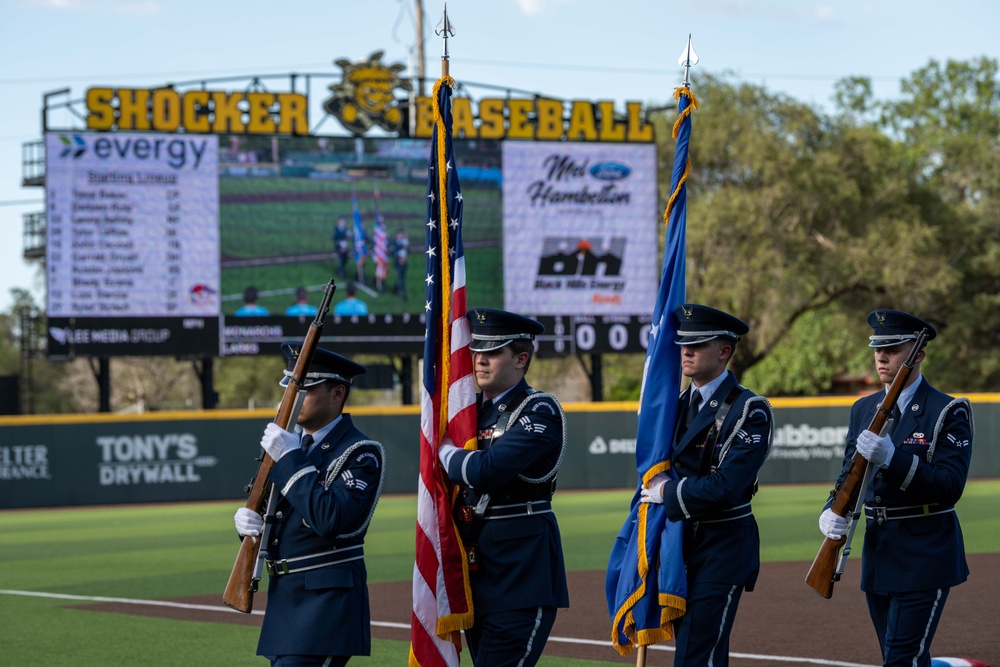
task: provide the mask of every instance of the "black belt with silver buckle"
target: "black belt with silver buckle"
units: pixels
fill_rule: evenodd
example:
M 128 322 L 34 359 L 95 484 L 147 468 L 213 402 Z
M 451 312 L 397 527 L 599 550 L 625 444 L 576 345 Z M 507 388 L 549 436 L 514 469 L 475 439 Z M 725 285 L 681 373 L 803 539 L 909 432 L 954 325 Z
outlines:
M 894 520 L 919 517 L 954 512 L 954 506 L 948 506 L 937 504 L 924 505 L 901 507 L 865 507 L 865 513 L 866 519 L 874 520 L 880 525 L 889 520 Z
M 484 520 L 503 519 L 547 513 L 552 513 L 551 502 L 547 500 L 532 501 L 510 504 L 496 505 L 492 505 L 487 508 L 484 516 Z
M 363 545 L 357 545 L 319 553 L 285 559 L 271 560 L 265 560 L 266 567 L 270 576 L 280 576 L 333 565 L 363 558 Z
M 742 505 L 729 509 L 716 512 L 700 517 L 695 517 L 695 521 L 699 523 L 717 523 L 737 520 L 748 516 L 752 516 L 752 511 L 751 504 L 748 502 Z

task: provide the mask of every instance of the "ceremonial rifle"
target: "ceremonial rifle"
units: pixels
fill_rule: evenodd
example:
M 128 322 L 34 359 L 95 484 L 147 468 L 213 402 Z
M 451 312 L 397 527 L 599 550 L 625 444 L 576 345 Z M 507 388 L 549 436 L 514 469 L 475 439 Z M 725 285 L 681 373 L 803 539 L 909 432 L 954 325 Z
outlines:
M 834 583 L 840 580 L 846 559 L 850 551 L 848 536 L 837 539 L 825 537 L 817 555 L 808 572 L 804 582 L 823 597 L 828 599 L 832 597 Z M 870 476 L 867 472 L 868 461 L 855 451 L 843 480 L 833 492 L 833 501 L 830 508 L 836 515 L 847 518 L 850 513 L 853 523 L 858 520 Z M 916 361 L 927 340 L 928 330 L 923 328 L 917 335 L 909 354 L 893 380 L 867 429 L 874 433 L 882 434 L 903 389 L 907 384 Z M 846 546 L 844 557 L 838 569 L 838 558 L 841 548 Z M 850 535 L 854 533 L 852 524 Z
M 329 309 L 336 288 L 333 278 L 324 288 L 324 295 L 316 316 L 308 329 L 273 422 L 287 431 L 294 428 L 305 390 L 302 386 L 321 336 L 325 317 Z M 248 613 L 252 610 L 253 594 L 257 591 L 262 569 L 262 546 L 269 531 L 269 523 L 265 522 L 265 528 L 261 536 L 244 536 L 242 543 L 223 596 L 224 603 L 237 611 Z M 272 512 L 277 493 L 267 475 L 275 462 L 266 452 L 262 452 L 259 466 L 256 475 L 250 484 L 246 507 L 262 515 L 269 508 Z

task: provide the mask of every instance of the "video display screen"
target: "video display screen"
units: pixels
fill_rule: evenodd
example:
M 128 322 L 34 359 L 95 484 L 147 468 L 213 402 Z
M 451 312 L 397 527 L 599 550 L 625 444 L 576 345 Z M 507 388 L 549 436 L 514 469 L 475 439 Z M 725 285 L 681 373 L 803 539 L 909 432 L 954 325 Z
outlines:
M 423 330 L 428 140 L 400 138 L 309 137 L 135 133 L 53 132 L 46 135 L 49 355 L 248 355 L 277 353 L 281 342 L 301 342 L 331 277 L 337 286 L 322 340 L 347 352 L 421 353 Z M 639 350 L 658 282 L 655 146 L 456 140 L 455 151 L 464 201 L 463 229 L 469 307 L 510 308 L 550 323 L 540 345 L 555 353 Z

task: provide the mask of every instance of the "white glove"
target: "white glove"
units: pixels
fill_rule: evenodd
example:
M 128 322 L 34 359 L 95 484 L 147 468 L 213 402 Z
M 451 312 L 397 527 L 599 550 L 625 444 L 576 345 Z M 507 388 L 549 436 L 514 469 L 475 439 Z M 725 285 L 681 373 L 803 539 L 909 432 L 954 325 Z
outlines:
M 856 450 L 865 458 L 873 464 L 880 467 L 888 466 L 894 453 L 895 448 L 890 438 L 885 436 L 880 436 L 868 430 L 864 430 L 859 434 L 856 444 Z
M 640 502 L 646 503 L 663 504 L 663 488 L 669 476 L 664 473 L 659 473 L 650 480 L 648 488 L 644 486 L 641 490 L 641 495 Z
M 257 536 L 261 534 L 264 526 L 264 521 L 261 515 L 246 507 L 241 507 L 236 513 L 234 517 L 235 526 L 237 531 L 240 536 Z
M 439 460 L 442 466 L 446 471 L 451 458 L 461 449 L 449 442 L 445 442 L 439 446 L 438 455 Z
M 640 503 L 647 503 L 662 504 L 663 502 L 662 492 L 663 484 L 658 484 L 651 488 L 643 487 L 641 490 L 641 494 Z
M 834 540 L 838 540 L 842 538 L 846 535 L 848 524 L 847 519 L 836 514 L 833 510 L 828 508 L 824 510 L 819 519 L 819 527 L 821 532 L 830 539 Z
M 298 435 L 287 431 L 272 422 L 267 425 L 260 443 L 262 447 L 272 459 L 276 462 L 287 453 L 300 447 L 299 439 Z

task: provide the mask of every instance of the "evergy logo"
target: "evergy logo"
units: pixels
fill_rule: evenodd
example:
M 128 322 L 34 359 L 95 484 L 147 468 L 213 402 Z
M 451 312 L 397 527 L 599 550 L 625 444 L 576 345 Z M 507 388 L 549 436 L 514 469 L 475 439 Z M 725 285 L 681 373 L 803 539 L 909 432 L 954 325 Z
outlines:
M 131 137 L 126 135 L 112 137 L 102 136 L 93 140 L 92 147 L 93 153 L 98 159 L 106 160 L 114 158 L 157 161 L 165 160 L 168 165 L 176 169 L 180 169 L 190 166 L 193 171 L 198 168 L 207 149 L 208 139 L 174 137 L 170 138 L 158 137 L 153 139 L 142 137 Z M 83 140 L 77 136 L 77 140 Z
M 64 158 L 71 157 L 75 159 L 80 157 L 86 153 L 87 146 L 85 140 L 79 135 L 59 135 L 59 140 L 63 145 L 63 149 L 59 154 L 59 158 Z
M 102 486 L 142 484 L 189 483 L 202 481 L 197 468 L 215 466 L 218 460 L 213 457 L 198 457 L 197 437 L 189 433 L 173 433 L 127 436 L 100 436 L 95 439 L 100 450 L 99 481 Z

